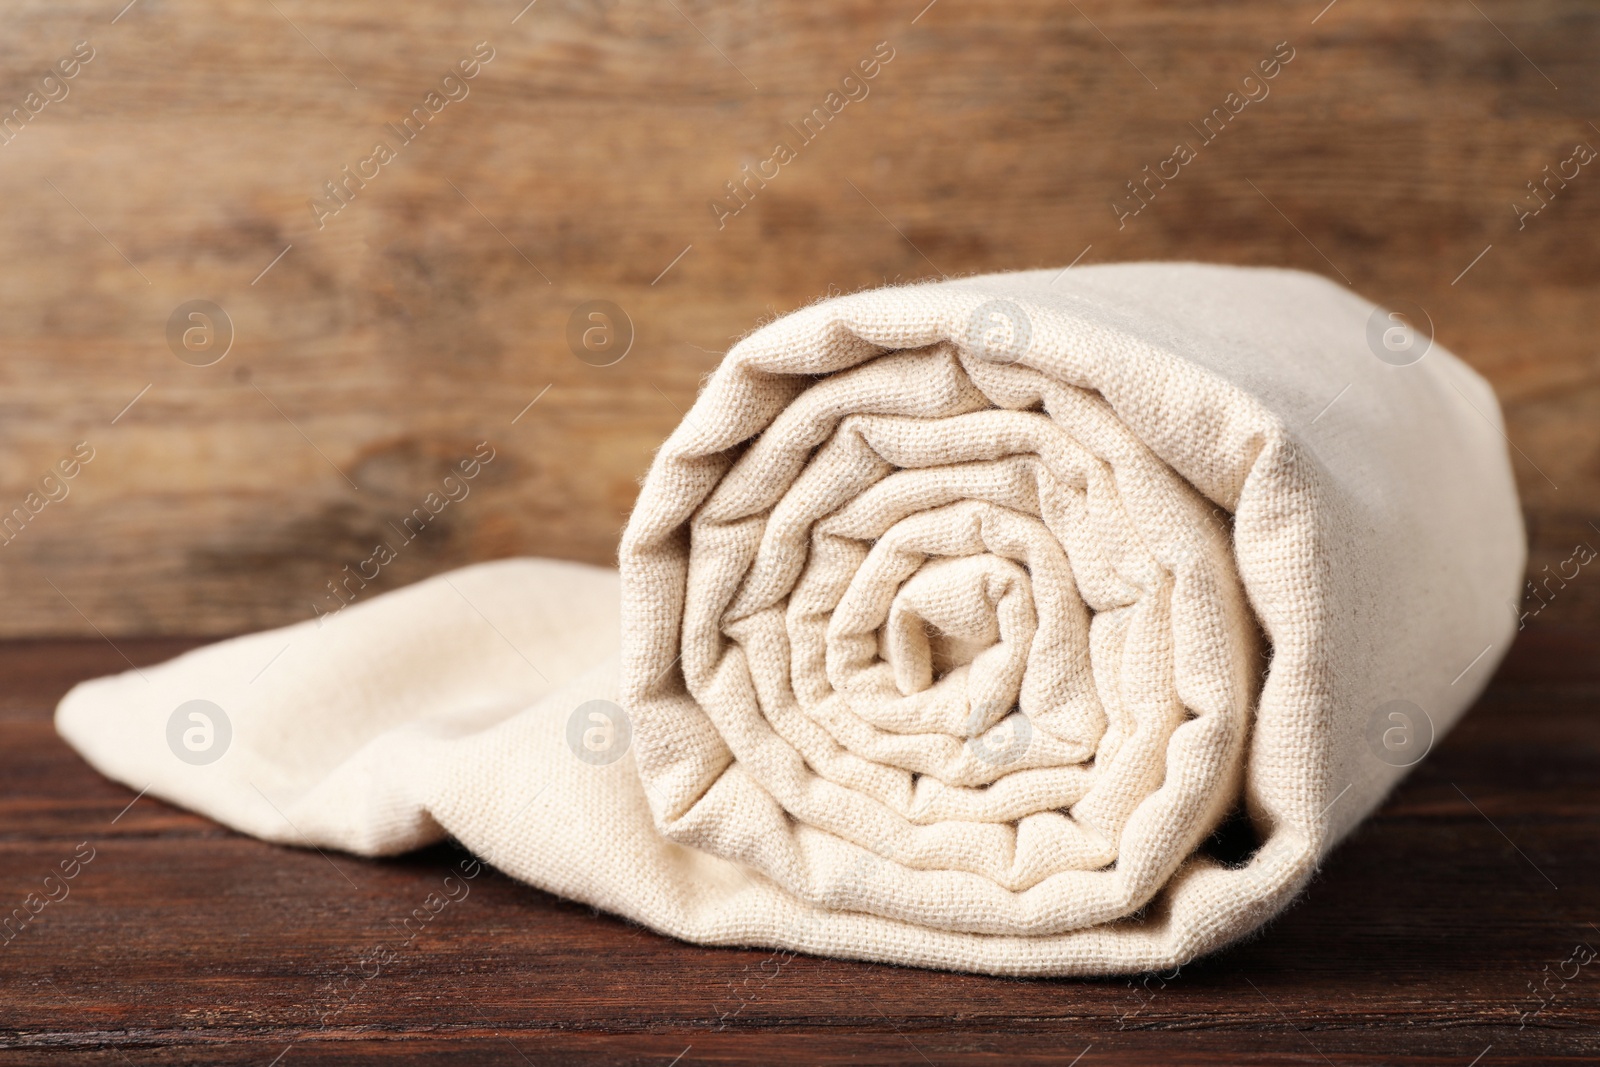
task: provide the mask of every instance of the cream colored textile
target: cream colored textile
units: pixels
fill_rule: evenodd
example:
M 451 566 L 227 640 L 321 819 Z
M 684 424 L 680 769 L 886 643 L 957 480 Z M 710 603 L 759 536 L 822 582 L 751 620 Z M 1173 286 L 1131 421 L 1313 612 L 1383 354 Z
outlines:
M 1512 635 L 1525 546 L 1496 400 L 1483 379 L 1438 346 L 1407 367 L 1372 340 L 1393 324 L 1348 290 L 1305 273 L 1178 264 L 1130 264 L 988 276 L 867 292 L 820 303 L 768 324 L 736 345 L 655 459 L 620 548 L 621 572 L 526 559 L 472 566 L 286 629 L 240 638 L 72 690 L 58 710 L 59 731 L 105 774 L 270 840 L 387 855 L 451 835 L 518 878 L 696 942 L 777 946 L 832 955 L 1003 974 L 1097 974 L 1170 967 L 1240 937 L 1280 910 L 1334 845 L 1406 771 L 1388 745 L 1394 700 L 1427 719 L 1399 721 L 1413 752 L 1450 727 L 1486 681 Z M 190 700 L 212 701 L 232 726 L 225 753 L 207 764 L 180 758 L 174 716 Z M 1233 810 L 1244 810 L 1261 845 L 1242 863 L 1213 858 L 1204 842 Z

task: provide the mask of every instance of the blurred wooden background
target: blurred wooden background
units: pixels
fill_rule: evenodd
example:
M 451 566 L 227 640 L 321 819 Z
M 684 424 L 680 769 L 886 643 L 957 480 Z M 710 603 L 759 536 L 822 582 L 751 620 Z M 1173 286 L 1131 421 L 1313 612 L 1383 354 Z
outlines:
M 528 553 L 607 563 L 650 456 L 730 342 L 764 320 L 834 291 L 949 274 L 1157 257 L 1293 266 L 1343 278 L 1371 300 L 1426 306 L 1440 340 L 1493 379 L 1506 405 L 1538 572 L 1600 539 L 1600 354 L 1599 165 L 1584 166 L 1520 226 L 1513 206 L 1584 143 L 1600 149 L 1600 8 L 1573 0 L 1196 4 L 1119 2 L 751 3 L 669 0 L 323 3 L 283 0 L 98 0 L 9 4 L 0 41 L 0 116 L 15 114 L 0 150 L 0 514 L 29 513 L 0 549 L 1 633 L 27 634 L 223 633 L 302 619 L 331 604 L 326 584 L 359 564 L 485 440 L 495 457 L 373 581 L 365 596 L 468 561 Z M 1269 89 L 1121 229 L 1111 204 L 1232 92 L 1282 41 L 1295 52 Z M 722 229 L 710 204 L 828 96 L 882 41 L 893 57 Z M 626 357 L 607 367 L 577 359 L 566 340 L 573 309 L 599 299 L 624 309 L 636 334 Z M 223 307 L 235 334 L 225 358 L 206 367 L 180 361 L 167 341 L 168 318 L 193 299 Z M 1600 577 L 1583 569 L 1528 626 L 1600 621 Z M 382 140 L 398 151 L 321 226 L 308 204 Z M 408 144 L 385 127 L 463 87 Z M 494 54 L 469 82 L 441 80 L 482 41 Z M 68 80 L 41 80 L 82 39 L 94 53 Z M 94 454 L 69 482 L 45 478 L 82 441 Z

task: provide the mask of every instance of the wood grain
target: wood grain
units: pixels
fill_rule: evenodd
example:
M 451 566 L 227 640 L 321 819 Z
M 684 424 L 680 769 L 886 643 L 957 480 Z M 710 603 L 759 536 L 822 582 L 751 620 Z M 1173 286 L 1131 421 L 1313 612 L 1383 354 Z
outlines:
M 444 846 L 386 862 L 265 845 L 98 778 L 52 733 L 47 710 L 76 679 L 162 659 L 193 643 L 171 640 L 0 643 L 0 904 L 9 910 L 86 841 L 95 853 L 60 899 L 0 949 L 0 1063 L 243 1064 L 327 1062 L 665 1064 L 776 1062 L 990 1064 L 1152 1064 L 1591 1064 L 1600 1054 L 1600 964 L 1561 967 L 1579 943 L 1600 949 L 1600 638 L 1546 627 L 1521 641 L 1483 699 L 1370 820 L 1333 854 L 1304 897 L 1256 938 L 1170 975 L 1108 980 L 1006 980 L 680 943 L 486 872 L 412 939 L 399 925 L 463 855 Z M 1528 987 L 1550 982 L 1542 1011 Z
M 22 105 L 50 65 L 86 39 L 95 55 L 0 151 L 0 347 L 0 514 L 19 504 L 79 441 L 95 458 L 0 551 L 1 635 L 223 633 L 308 618 L 341 568 L 359 561 L 482 440 L 498 450 L 485 474 L 384 572 L 383 589 L 468 561 L 526 553 L 608 562 L 646 464 L 730 342 L 759 323 L 827 293 L 946 274 L 1155 258 L 1289 265 L 1327 273 L 1377 301 L 1422 303 L 1439 339 L 1491 377 L 1506 402 L 1538 574 L 1592 538 L 1600 476 L 1600 357 L 1596 350 L 1598 178 L 1586 168 L 1520 229 L 1512 205 L 1581 141 L 1600 146 L 1596 100 L 1600 10 L 1576 0 L 1466 4 L 1088 2 L 733 5 L 705 0 L 431 4 L 229 0 L 78 0 L 13 6 L 0 47 L 0 110 Z M 1209 114 L 1283 41 L 1295 58 L 1139 215 L 1120 220 L 1112 204 Z M 710 205 L 882 43 L 893 59 L 734 217 Z M 221 305 L 234 326 L 231 350 L 211 367 L 180 362 L 166 340 L 174 309 L 199 298 Z M 609 299 L 627 312 L 635 338 L 625 359 L 601 368 L 576 359 L 566 340 L 575 307 Z M 494 56 L 408 144 L 390 132 L 481 41 Z M 1571 625 L 1600 619 L 1600 583 L 1584 572 L 1528 624 Z M 331 216 L 307 206 L 386 137 L 397 152 Z

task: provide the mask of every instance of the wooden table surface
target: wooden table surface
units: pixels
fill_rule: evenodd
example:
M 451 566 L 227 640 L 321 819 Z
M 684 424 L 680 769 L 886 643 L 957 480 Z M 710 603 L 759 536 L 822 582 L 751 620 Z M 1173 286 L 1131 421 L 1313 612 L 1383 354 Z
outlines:
M 1006 980 L 680 943 L 485 871 L 418 933 L 400 925 L 464 855 L 445 845 L 393 861 L 372 861 L 264 844 L 101 779 L 53 734 L 49 709 L 72 682 L 125 666 L 108 643 L 64 640 L 0 644 L 0 915 L 42 897 L 51 871 L 74 872 L 0 953 L 0 1065 L 65 1061 L 113 1064 L 307 1064 L 325 1061 L 680 1064 L 770 1062 L 1161 1064 L 1550 1064 L 1600 1061 L 1600 717 L 1600 634 L 1530 626 L 1481 701 L 1368 823 L 1334 853 L 1302 899 L 1254 940 L 1168 975 L 1098 980 Z M 135 663 L 154 663 L 195 643 L 171 638 L 117 641 Z

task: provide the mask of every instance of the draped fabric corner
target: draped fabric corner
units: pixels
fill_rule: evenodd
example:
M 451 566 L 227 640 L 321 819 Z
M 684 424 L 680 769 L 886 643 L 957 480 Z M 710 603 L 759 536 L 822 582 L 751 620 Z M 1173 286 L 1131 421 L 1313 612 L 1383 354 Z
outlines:
M 1251 932 L 1287 904 L 1327 852 L 1421 756 L 1385 748 L 1394 707 L 1434 740 L 1468 707 L 1509 643 L 1524 562 L 1523 532 L 1493 391 L 1438 344 L 1401 367 L 1370 340 L 1384 313 L 1333 283 L 1301 272 L 1150 263 L 994 275 L 864 292 L 815 304 L 767 325 L 735 345 L 655 459 L 620 545 L 620 572 L 541 559 L 477 564 L 291 627 L 218 643 L 159 666 L 79 685 L 58 709 L 59 731 L 105 774 L 272 841 L 389 855 L 451 835 L 515 877 L 698 943 L 768 946 L 887 962 L 1014 975 L 1108 974 L 1174 966 Z M 197 700 L 226 719 L 227 751 L 204 763 L 179 752 L 172 723 Z

